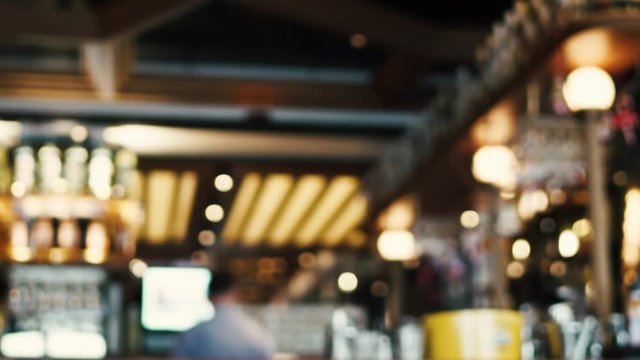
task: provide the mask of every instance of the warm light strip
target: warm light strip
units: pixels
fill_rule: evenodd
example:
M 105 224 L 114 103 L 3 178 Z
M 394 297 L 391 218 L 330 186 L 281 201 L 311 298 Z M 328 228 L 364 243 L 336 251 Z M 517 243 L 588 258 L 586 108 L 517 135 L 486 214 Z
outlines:
M 623 227 L 623 244 L 622 255 L 624 262 L 627 267 L 635 268 L 640 262 L 640 189 L 630 189 L 625 196 L 625 207 Z
M 264 184 L 253 208 L 243 235 L 243 243 L 249 246 L 256 245 L 262 241 L 266 236 L 266 232 L 270 223 L 286 196 L 289 192 L 293 185 L 294 180 L 291 175 L 281 174 L 272 174 L 266 177 Z
M 279 246 L 283 245 L 290 239 L 293 232 L 325 187 L 327 182 L 326 177 L 319 175 L 305 175 L 298 180 L 289 199 L 285 205 L 282 211 L 274 223 L 274 225 L 268 236 L 269 243 L 274 246 Z
M 172 225 L 170 237 L 178 242 L 182 242 L 186 241 L 187 234 L 191 217 L 198 179 L 197 173 L 192 171 L 184 172 L 180 177 L 174 215 L 175 216 L 175 220 Z
M 354 192 L 358 188 L 359 184 L 358 179 L 352 176 L 338 176 L 331 181 L 315 209 L 296 235 L 296 241 L 299 246 L 310 246 L 318 237 L 323 228 L 331 218 Z
M 176 173 L 169 171 L 151 171 L 148 176 L 147 190 L 146 219 L 146 238 L 148 242 L 157 244 L 165 242 L 168 238 L 169 225 L 174 221 L 170 219 L 173 206 L 172 202 L 177 183 L 177 177 Z
M 224 240 L 228 242 L 232 242 L 238 239 L 240 234 L 243 222 L 246 217 L 250 207 L 260 187 L 262 180 L 261 176 L 256 173 L 249 173 L 244 178 L 239 188 L 238 192 L 232 205 L 230 214 L 227 219 L 222 235 Z
M 363 221 L 367 213 L 367 199 L 361 194 L 356 194 L 349 202 L 337 217 L 335 221 L 329 225 L 322 238 L 323 245 L 328 246 L 336 246 L 352 231 Z

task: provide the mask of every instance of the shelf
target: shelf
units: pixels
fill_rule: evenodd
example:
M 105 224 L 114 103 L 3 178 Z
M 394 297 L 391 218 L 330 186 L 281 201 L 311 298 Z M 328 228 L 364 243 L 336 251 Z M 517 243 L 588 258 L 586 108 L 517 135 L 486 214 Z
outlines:
M 115 199 L 103 200 L 88 196 L 56 195 L 29 195 L 21 198 L 1 197 L 0 202 L 7 204 L 12 208 L 18 217 L 27 218 L 57 218 L 61 219 L 68 218 L 87 218 L 92 219 L 105 217 L 110 213 L 115 211 L 128 218 L 138 216 L 141 208 L 139 202 L 132 200 L 117 200 Z

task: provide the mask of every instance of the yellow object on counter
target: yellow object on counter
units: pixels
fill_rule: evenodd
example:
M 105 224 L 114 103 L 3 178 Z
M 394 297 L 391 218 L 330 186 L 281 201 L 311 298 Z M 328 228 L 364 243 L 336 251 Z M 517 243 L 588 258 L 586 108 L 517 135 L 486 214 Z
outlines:
M 521 346 L 520 335 L 523 322 L 522 316 L 517 311 L 497 309 L 469 309 L 471 310 L 453 311 L 433 314 L 424 317 L 426 357 L 430 359 L 439 360 L 449 359 L 453 360 L 470 359 L 478 360 L 483 359 L 492 360 L 521 359 Z

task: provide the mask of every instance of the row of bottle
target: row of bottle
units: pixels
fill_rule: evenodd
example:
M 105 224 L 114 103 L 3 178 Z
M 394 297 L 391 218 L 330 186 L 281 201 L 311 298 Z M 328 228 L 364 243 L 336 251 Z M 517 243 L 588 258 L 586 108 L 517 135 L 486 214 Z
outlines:
M 137 165 L 137 156 L 132 152 L 125 149 L 114 151 L 108 148 L 100 147 L 92 150 L 90 154 L 86 148 L 76 145 L 70 147 L 63 151 L 57 146 L 53 144 L 47 144 L 36 150 L 30 146 L 21 146 L 13 150 L 13 162 L 12 171 L 8 159 L 9 150 L 5 149 L 0 151 L 0 193 L 10 193 L 18 198 L 30 193 L 51 194 L 66 194 L 81 195 L 88 192 L 100 199 L 107 199 L 112 197 L 123 198 L 130 195 L 135 182 L 135 172 Z
M 114 225 L 109 227 L 107 223 L 100 220 L 72 219 L 61 220 L 45 218 L 39 218 L 29 224 L 23 221 L 16 221 L 11 224 L 9 236 L 9 249 L 29 249 L 37 251 L 53 249 L 53 248 L 73 251 L 82 250 L 98 251 L 107 255 L 112 252 L 124 255 L 134 255 L 135 245 L 125 226 Z

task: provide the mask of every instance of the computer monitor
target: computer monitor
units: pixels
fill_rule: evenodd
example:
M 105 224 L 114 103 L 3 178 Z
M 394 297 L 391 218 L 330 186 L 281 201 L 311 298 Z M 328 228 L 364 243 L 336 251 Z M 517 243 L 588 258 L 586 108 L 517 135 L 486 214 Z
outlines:
M 211 271 L 204 268 L 167 267 L 150 267 L 144 273 L 142 283 L 142 298 L 141 319 L 142 325 L 145 329 L 153 331 L 184 331 L 213 316 L 214 309 L 208 300 L 208 286 L 211 280 Z

